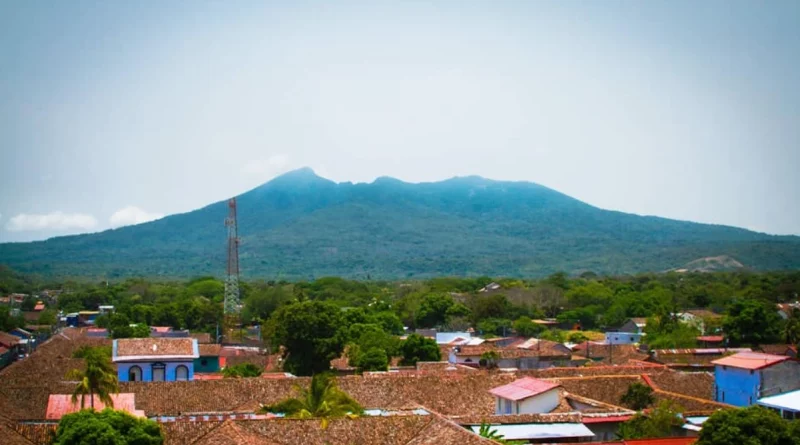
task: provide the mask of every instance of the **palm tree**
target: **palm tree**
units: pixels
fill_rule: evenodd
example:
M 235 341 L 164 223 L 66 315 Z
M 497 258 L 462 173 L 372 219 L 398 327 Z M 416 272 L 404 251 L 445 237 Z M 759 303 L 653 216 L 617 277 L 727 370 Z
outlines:
M 334 379 L 328 374 L 318 374 L 313 376 L 310 386 L 306 389 L 295 385 L 295 390 L 299 393 L 299 397 L 286 399 L 274 405 L 261 407 L 263 412 L 282 413 L 291 418 L 307 419 L 312 418 L 322 418 L 322 428 L 327 428 L 328 419 L 340 417 L 354 417 L 359 415 L 363 412 L 363 408 L 347 394 L 338 388 Z
M 75 369 L 69 371 L 66 377 L 70 380 L 77 380 L 78 384 L 74 390 L 72 396 L 72 402 L 76 403 L 79 396 L 81 401 L 81 410 L 85 405 L 85 396 L 88 394 L 90 398 L 90 406 L 94 410 L 94 394 L 97 394 L 99 398 L 106 406 L 113 407 L 113 402 L 111 395 L 119 392 L 118 384 L 118 380 L 114 366 L 106 355 L 101 351 L 96 351 L 83 354 L 86 360 L 86 371 Z
M 499 434 L 496 429 L 492 429 L 491 425 L 487 424 L 488 423 L 482 422 L 479 429 L 478 435 L 484 438 L 498 442 L 502 444 L 506 442 L 503 435 Z

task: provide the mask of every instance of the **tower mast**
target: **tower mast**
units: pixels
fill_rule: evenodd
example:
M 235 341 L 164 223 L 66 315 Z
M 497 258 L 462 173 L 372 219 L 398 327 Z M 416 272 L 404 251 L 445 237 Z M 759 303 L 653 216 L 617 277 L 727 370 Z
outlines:
M 227 256 L 227 272 L 224 287 L 224 299 L 225 335 L 227 342 L 231 342 L 233 332 L 241 325 L 240 316 L 239 270 L 239 265 L 238 244 L 239 246 L 237 215 L 236 198 L 231 198 L 228 203 L 228 216 L 225 220 L 225 225 L 227 228 L 227 241 L 228 245 Z

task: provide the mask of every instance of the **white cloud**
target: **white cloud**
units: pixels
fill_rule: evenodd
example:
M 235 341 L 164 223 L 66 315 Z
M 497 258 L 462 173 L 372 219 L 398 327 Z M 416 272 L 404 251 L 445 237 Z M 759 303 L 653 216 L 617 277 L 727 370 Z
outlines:
M 140 224 L 162 218 L 165 214 L 157 213 L 151 213 L 135 206 L 127 206 L 113 213 L 109 220 L 111 226 L 115 228 L 130 225 Z
M 60 211 L 57 211 L 46 214 L 20 214 L 13 217 L 6 223 L 6 229 L 13 232 L 24 231 L 65 230 L 73 230 L 75 229 L 88 230 L 94 229 L 98 223 L 95 217 L 89 214 L 75 213 L 65 213 Z
M 243 173 L 265 177 L 269 176 L 270 177 L 283 173 L 288 170 L 289 158 L 283 154 L 278 154 L 265 159 L 252 160 L 246 163 L 242 168 Z

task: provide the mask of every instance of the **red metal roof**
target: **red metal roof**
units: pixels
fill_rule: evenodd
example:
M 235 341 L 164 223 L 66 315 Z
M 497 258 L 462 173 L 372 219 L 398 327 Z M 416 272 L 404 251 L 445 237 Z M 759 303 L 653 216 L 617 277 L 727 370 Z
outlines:
M 2 355 L 8 352 L 9 350 L 6 348 L 2 346 L 0 346 L 0 355 Z
M 45 309 L 45 305 L 42 303 L 37 303 L 34 308 L 34 311 L 41 311 Z
M 489 392 L 495 396 L 510 400 L 520 400 L 534 396 L 543 393 L 560 386 L 559 384 L 528 377 L 513 381 L 506 385 L 491 389 Z
M 712 342 L 722 342 L 725 338 L 722 336 L 717 335 L 717 336 L 712 335 L 710 336 L 699 336 L 695 338 L 699 341 Z
M 62 416 L 79 411 L 81 408 L 80 396 L 74 404 L 71 400 L 72 396 L 68 394 L 50 394 L 45 417 L 48 420 L 59 420 Z M 113 408 L 117 410 L 122 410 L 138 417 L 145 417 L 144 411 L 135 409 L 135 395 L 132 393 L 121 393 L 119 394 L 111 394 L 110 396 L 113 402 Z M 100 401 L 99 396 L 94 395 L 94 408 L 99 411 L 105 408 L 105 405 Z M 87 396 L 84 403 L 85 409 L 91 406 L 90 398 Z
M 764 368 L 790 359 L 788 356 L 780 356 L 776 355 L 752 352 L 742 352 L 710 362 L 715 365 L 728 366 L 741 369 L 756 370 Z

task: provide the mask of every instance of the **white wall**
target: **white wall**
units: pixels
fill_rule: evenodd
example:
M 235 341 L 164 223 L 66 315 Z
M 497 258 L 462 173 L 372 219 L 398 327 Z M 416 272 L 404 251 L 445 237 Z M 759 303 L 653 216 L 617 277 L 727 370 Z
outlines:
M 558 406 L 560 402 L 559 388 L 555 388 L 544 393 L 518 401 L 514 402 L 495 397 L 495 402 L 496 414 L 506 414 L 505 407 L 508 402 L 514 403 L 510 414 L 531 414 L 548 413 Z

